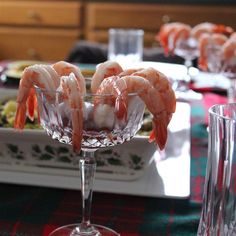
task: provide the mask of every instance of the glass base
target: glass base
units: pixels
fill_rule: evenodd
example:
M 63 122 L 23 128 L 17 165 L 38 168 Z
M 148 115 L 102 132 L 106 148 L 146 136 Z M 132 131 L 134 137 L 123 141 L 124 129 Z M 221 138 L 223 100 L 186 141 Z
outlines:
M 94 225 L 96 224 L 91 225 L 92 229 L 90 232 L 81 232 L 80 227 L 82 226 L 79 224 L 73 224 L 69 225 L 66 225 L 59 228 L 58 228 L 49 234 L 49 236 L 119 236 L 121 235 L 111 229 L 108 228 L 100 225 Z

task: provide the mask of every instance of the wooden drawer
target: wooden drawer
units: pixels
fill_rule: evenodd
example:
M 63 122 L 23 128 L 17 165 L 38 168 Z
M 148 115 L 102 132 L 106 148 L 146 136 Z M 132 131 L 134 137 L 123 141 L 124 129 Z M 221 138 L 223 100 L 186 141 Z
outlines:
M 236 18 L 236 5 L 218 5 L 193 5 L 155 4 L 139 4 L 105 3 L 91 3 L 87 5 L 86 11 L 87 27 L 89 29 L 103 29 L 112 27 L 133 28 L 142 28 L 151 31 L 159 29 L 162 24 L 166 22 L 171 22 L 178 21 L 187 23 L 193 25 L 206 21 L 236 26 L 236 22 L 232 21 Z
M 0 1 L 0 24 L 11 25 L 39 26 L 44 26 L 67 27 L 78 27 L 81 23 L 81 3 L 77 1 L 70 1 L 64 2 L 60 1 L 54 2 L 56 1 L 18 1 Z
M 53 30 L 49 29 L 21 28 L 0 27 L 0 59 L 32 59 L 50 61 L 62 60 L 66 58 L 69 52 L 76 42 L 80 36 L 79 30 L 71 30 L 61 29 Z
M 229 25 L 236 29 L 236 21 L 232 20 L 236 18 L 236 5 L 217 5 L 196 5 L 154 4 L 143 4 L 121 3 L 88 3 L 86 9 L 86 35 L 87 39 L 98 40 L 102 39 L 103 41 L 107 41 L 107 34 L 104 33 L 110 28 L 142 28 L 145 32 L 146 36 L 145 41 L 145 45 L 149 45 L 152 43 L 148 40 L 154 40 L 153 43 L 155 43 L 154 36 L 158 31 L 163 23 L 176 21 L 188 23 L 193 26 L 199 23 L 208 21 L 211 22 Z

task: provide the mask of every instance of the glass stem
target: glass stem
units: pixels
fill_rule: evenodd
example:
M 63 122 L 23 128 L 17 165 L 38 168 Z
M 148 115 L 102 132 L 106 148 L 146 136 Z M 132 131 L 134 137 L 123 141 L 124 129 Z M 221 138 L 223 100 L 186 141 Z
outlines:
M 186 82 L 190 82 L 191 80 L 190 69 L 192 66 L 192 61 L 187 59 L 186 59 L 184 63 L 185 66 L 187 71 L 185 79 Z
M 236 77 L 232 78 L 230 78 L 230 85 L 227 92 L 228 102 L 228 103 L 232 103 L 236 102 Z
M 80 159 L 80 165 L 79 163 L 80 168 L 81 186 L 82 206 L 82 220 L 81 224 L 80 231 L 88 233 L 94 231 L 94 230 L 90 223 L 90 217 L 92 200 L 93 188 L 94 177 L 96 169 L 96 162 L 94 152 L 95 154 L 95 150 L 83 150 L 82 152 L 82 156 Z

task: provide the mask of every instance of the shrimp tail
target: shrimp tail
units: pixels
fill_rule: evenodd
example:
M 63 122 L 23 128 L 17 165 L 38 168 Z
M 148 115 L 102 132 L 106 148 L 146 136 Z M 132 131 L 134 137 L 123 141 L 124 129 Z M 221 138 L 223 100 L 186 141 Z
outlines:
M 205 59 L 202 55 L 202 57 L 200 56 L 198 60 L 198 64 L 199 68 L 200 68 L 204 71 L 207 71 L 208 67 L 208 64 L 206 58 Z
M 164 114 L 166 113 L 162 113 L 158 118 L 153 117 L 152 126 L 153 124 L 153 129 L 150 134 L 149 138 L 149 142 L 151 142 L 155 141 L 161 150 L 163 150 L 166 144 L 167 140 L 167 135 L 168 137 L 167 131 L 167 127 L 169 122 L 169 118 Z
M 73 151 L 77 153 L 80 153 L 81 149 L 82 137 L 82 131 L 83 133 L 82 126 L 83 126 L 80 112 L 74 109 L 72 111 L 73 132 L 72 134 L 73 150 Z
M 127 103 L 126 99 L 122 96 L 118 96 L 115 103 L 116 115 L 116 117 L 120 120 L 127 120 Z
M 17 105 L 17 109 L 14 122 L 14 128 L 17 129 L 22 130 L 24 128 L 26 117 L 26 104 L 24 103 L 18 103 Z
M 37 106 L 37 100 L 35 92 L 35 89 L 33 88 L 31 88 L 29 94 L 28 98 L 27 99 L 27 106 L 28 116 L 31 121 L 35 120 L 34 119 L 35 109 Z

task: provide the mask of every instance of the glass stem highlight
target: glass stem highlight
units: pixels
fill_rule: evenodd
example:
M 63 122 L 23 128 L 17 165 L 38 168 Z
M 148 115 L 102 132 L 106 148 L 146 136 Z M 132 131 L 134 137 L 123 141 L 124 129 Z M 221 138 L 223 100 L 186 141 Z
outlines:
M 81 186 L 82 206 L 82 215 L 81 230 L 88 233 L 94 230 L 90 222 L 91 206 L 92 202 L 93 188 L 94 177 L 96 169 L 96 163 L 95 156 L 94 154 L 95 150 L 83 150 L 82 152 L 82 156 L 80 160 L 80 168 Z

